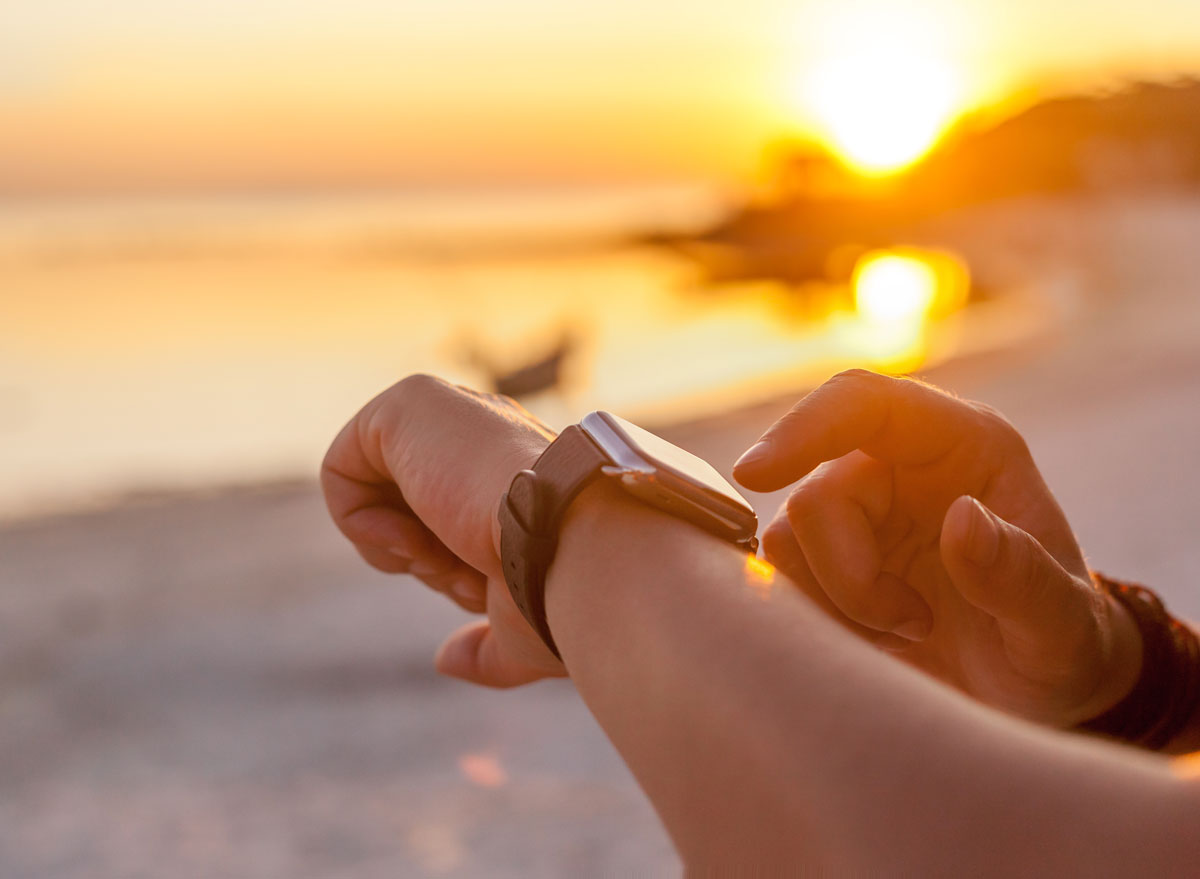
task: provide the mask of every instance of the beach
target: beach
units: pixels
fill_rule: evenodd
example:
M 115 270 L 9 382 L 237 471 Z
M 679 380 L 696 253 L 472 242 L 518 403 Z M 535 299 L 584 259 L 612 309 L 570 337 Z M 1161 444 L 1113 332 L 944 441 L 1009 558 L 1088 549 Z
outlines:
M 0 531 L 0 870 L 5 877 L 189 876 L 320 877 L 677 875 L 680 866 L 653 811 L 567 681 L 554 680 L 503 693 L 437 677 L 431 656 L 444 635 L 468 616 L 407 577 L 389 577 L 368 569 L 329 524 L 313 481 L 295 480 L 220 490 L 142 495 L 107 509 L 11 520 Z M 1011 349 L 970 352 L 920 373 L 930 381 L 1000 409 L 1021 430 L 1096 569 L 1151 585 L 1179 615 L 1200 619 L 1200 468 L 1195 464 L 1200 418 L 1200 210 L 1194 199 L 1167 198 L 1073 206 L 1055 215 L 1076 247 L 1074 286 L 1056 321 Z M 804 389 L 768 401 L 665 427 L 664 435 L 728 471 L 733 461 Z M 783 497 L 778 494 L 753 499 L 761 517 L 771 516 Z

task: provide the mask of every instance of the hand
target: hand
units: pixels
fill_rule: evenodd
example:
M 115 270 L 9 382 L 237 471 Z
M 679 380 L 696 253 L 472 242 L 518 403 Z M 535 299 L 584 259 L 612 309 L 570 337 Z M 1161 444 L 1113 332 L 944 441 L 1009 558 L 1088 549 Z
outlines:
M 1122 698 L 1134 684 L 1140 663 L 1140 638 L 1126 611 L 1094 585 L 1068 522 L 1041 477 L 1021 436 L 1004 418 L 984 405 L 962 401 L 922 383 L 853 370 L 836 376 L 803 399 L 737 462 L 733 476 L 748 488 L 767 492 L 801 480 L 762 538 L 767 558 L 797 581 L 819 605 L 854 632 L 984 702 L 1034 720 L 1066 727 L 1102 713 Z
M 337 436 L 323 461 L 321 479 L 326 502 L 335 523 L 369 564 L 387 573 L 411 573 L 433 589 L 446 593 L 467 610 L 487 613 L 488 620 L 470 624 L 452 634 L 438 650 L 436 665 L 443 673 L 490 686 L 510 686 L 566 672 L 519 612 L 503 579 L 499 556 L 497 508 L 515 473 L 530 466 L 553 438 L 553 433 L 512 400 L 459 387 L 422 374 L 403 379 L 366 405 Z

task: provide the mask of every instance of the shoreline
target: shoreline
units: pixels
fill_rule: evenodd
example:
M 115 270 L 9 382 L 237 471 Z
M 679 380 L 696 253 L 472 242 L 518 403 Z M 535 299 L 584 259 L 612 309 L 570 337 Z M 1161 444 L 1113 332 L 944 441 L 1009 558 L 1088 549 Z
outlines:
M 439 678 L 431 659 L 443 635 L 472 617 L 409 579 L 368 569 L 330 524 L 313 481 L 304 479 L 185 492 L 140 493 L 121 506 L 0 523 L 0 753 L 0 874 L 67 879 L 104 875 L 154 875 L 165 862 L 197 875 L 382 876 L 436 873 L 533 877 L 678 874 L 680 865 L 651 807 L 566 680 L 497 692 Z M 1083 279 L 1084 307 L 1022 346 L 946 362 L 921 373 L 952 392 L 992 404 L 1020 429 L 1094 566 L 1114 576 L 1141 580 L 1161 594 L 1174 614 L 1200 620 L 1200 471 L 1194 465 L 1196 436 L 1200 436 L 1200 248 L 1200 212 L 1192 211 L 1170 226 L 1152 211 L 1096 216 L 1085 230 L 1095 269 Z M 673 425 L 662 433 L 724 469 L 796 398 L 789 394 L 725 415 Z M 784 493 L 752 497 L 762 518 L 771 515 Z M 479 784 L 479 764 L 499 783 Z M 555 839 L 554 847 L 529 846 L 531 839 Z
M 930 327 L 931 357 L 914 375 L 925 376 L 980 358 L 1002 357 L 1024 346 L 1038 344 L 1038 339 L 1053 331 L 1064 318 L 1033 291 L 1014 293 L 1010 298 L 967 306 L 946 325 Z M 721 431 L 726 423 L 754 420 L 759 412 L 776 412 L 785 401 L 794 401 L 837 370 L 815 362 L 774 376 L 757 376 L 700 396 L 682 398 L 658 408 L 661 416 L 637 417 L 644 426 L 667 437 L 687 436 L 708 431 Z M 272 478 L 216 481 L 194 484 L 132 486 L 64 500 L 31 501 L 25 507 L 0 512 L 0 531 L 26 523 L 94 515 L 121 509 L 199 501 L 215 497 L 301 492 L 313 489 L 320 461 L 313 461 L 313 478 L 297 474 Z M 754 387 L 747 402 L 735 402 L 742 387 Z M 567 408 L 554 399 L 554 409 Z M 855 364 L 849 360 L 839 368 L 849 368 Z

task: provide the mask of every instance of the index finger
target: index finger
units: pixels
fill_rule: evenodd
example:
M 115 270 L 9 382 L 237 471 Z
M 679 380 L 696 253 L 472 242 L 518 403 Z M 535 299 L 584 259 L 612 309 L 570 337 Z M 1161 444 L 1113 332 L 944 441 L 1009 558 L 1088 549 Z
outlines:
M 755 491 L 772 491 L 793 483 L 824 461 L 834 460 L 857 449 L 887 463 L 915 465 L 931 463 L 980 429 L 980 412 L 969 404 L 925 383 L 855 369 L 839 373 L 802 399 L 776 423 L 735 464 L 734 475 L 739 483 Z

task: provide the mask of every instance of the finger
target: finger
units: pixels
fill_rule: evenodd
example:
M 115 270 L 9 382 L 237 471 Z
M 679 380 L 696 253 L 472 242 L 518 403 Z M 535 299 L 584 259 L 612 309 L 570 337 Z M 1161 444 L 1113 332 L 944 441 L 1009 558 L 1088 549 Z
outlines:
M 834 460 L 858 448 L 877 458 L 896 464 L 921 464 L 931 462 L 979 429 L 983 421 L 997 417 L 935 388 L 913 380 L 888 377 L 863 370 L 852 370 L 836 375 L 801 400 L 794 408 L 765 432 L 761 439 L 736 462 L 733 475 L 741 484 L 755 491 L 774 491 L 796 481 L 824 461 Z
M 375 508 L 388 508 L 413 514 L 434 533 L 441 535 L 453 553 L 481 571 L 500 570 L 489 522 L 494 516 L 489 499 L 499 498 L 514 473 L 533 462 L 553 436 L 510 400 L 475 394 L 428 375 L 410 375 L 373 399 L 342 429 L 329 448 L 322 465 L 321 481 L 328 509 L 340 529 L 353 528 L 355 514 Z M 442 500 L 454 491 L 488 499 L 484 504 L 447 503 Z M 442 466 L 432 469 L 426 457 L 434 450 Z M 499 441 L 479 446 L 479 436 L 496 436 Z M 454 430 L 434 429 L 431 425 L 456 425 Z M 429 420 L 429 412 L 439 413 L 436 422 Z
M 410 509 L 391 475 L 375 469 L 359 441 L 361 413 L 344 427 L 332 444 L 322 464 L 321 481 L 326 504 L 337 527 L 357 547 L 379 547 L 411 558 L 428 557 L 432 566 L 449 567 L 456 558 Z
M 561 676 L 564 672 L 553 670 L 528 662 L 505 651 L 500 644 L 490 623 L 486 621 L 476 621 L 453 632 L 440 647 L 435 657 L 435 666 L 440 673 L 485 686 L 504 688 L 528 683 L 545 677 Z
M 379 422 L 399 421 L 411 409 L 421 409 L 412 400 L 440 394 L 456 394 L 460 392 L 432 377 L 420 376 L 407 379 L 374 398 L 341 430 L 331 445 L 322 463 L 320 478 L 325 501 L 335 524 L 368 562 L 378 569 L 392 573 L 411 571 L 419 575 L 448 572 L 460 565 L 460 560 L 409 507 L 386 456 Z M 403 566 L 387 556 L 392 553 L 409 563 Z
M 379 404 L 374 400 L 341 429 L 327 452 L 321 466 L 320 480 L 326 505 L 336 525 L 350 541 L 384 545 L 389 536 L 388 522 L 382 511 L 389 511 L 397 515 L 411 513 L 394 478 L 379 459 L 378 451 L 364 448 L 363 426 L 368 420 L 368 411 Z
M 1068 573 L 1035 538 L 1016 526 L 1001 519 L 976 500 L 964 495 L 951 504 L 944 519 L 940 543 L 942 562 L 957 590 L 969 602 L 996 619 L 1007 643 L 1027 651 L 1033 648 L 1044 654 L 1063 652 L 1077 634 L 1092 630 L 1098 615 L 1097 606 L 1104 600 L 1093 587 Z
M 386 573 L 399 574 L 409 574 L 430 588 L 444 594 L 465 610 L 476 613 L 486 612 L 487 579 L 485 575 L 458 559 L 449 567 L 441 566 L 435 570 L 420 559 L 413 559 L 381 548 L 364 545 L 356 545 L 356 550 L 372 566 Z
M 827 616 L 854 634 L 867 640 L 872 640 L 878 636 L 878 632 L 859 625 L 844 614 L 827 596 L 814 577 L 786 518 L 786 512 L 782 511 L 763 532 L 762 544 L 764 555 L 778 570 L 795 583 L 802 593 Z
M 355 543 L 354 548 L 363 559 L 371 566 L 382 572 L 392 574 L 402 574 L 409 573 L 412 563 L 412 558 L 394 553 L 385 548 Z
M 413 572 L 415 576 L 427 585 L 443 593 L 465 610 L 474 613 L 484 613 L 487 608 L 487 578 L 481 573 L 462 562 L 455 570 L 442 574 L 424 575 Z
M 363 557 L 372 565 L 387 572 L 412 571 L 419 574 L 438 573 L 450 570 L 460 564 L 460 560 L 426 527 L 412 515 L 390 507 L 372 506 L 351 512 L 341 520 L 342 532 L 347 535 Z M 397 558 L 407 563 L 407 567 L 395 568 Z
M 913 642 L 923 640 L 932 630 L 933 618 L 929 606 L 913 588 L 892 573 L 884 571 L 876 533 L 891 506 L 892 482 L 890 466 L 858 452 L 822 465 L 800 482 L 787 501 L 787 518 L 818 584 L 830 599 L 849 619 L 877 631 L 889 632 Z

